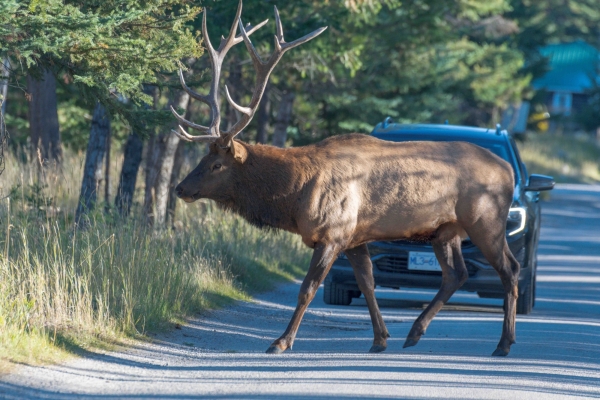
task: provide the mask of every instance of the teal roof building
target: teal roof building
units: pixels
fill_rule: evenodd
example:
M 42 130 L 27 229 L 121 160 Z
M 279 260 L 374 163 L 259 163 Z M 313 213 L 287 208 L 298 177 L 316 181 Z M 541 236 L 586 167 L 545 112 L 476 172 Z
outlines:
M 542 77 L 534 80 L 533 85 L 535 89 L 544 89 L 550 92 L 558 92 L 583 93 L 595 85 L 598 78 L 598 69 L 600 52 L 597 49 L 582 41 L 578 41 L 570 43 L 558 44 L 549 45 L 541 49 L 540 53 L 549 59 L 549 64 L 550 70 Z
M 549 45 L 541 49 L 540 53 L 549 59 L 549 71 L 543 76 L 532 82 L 533 87 L 538 90 L 545 90 L 548 94 L 547 104 L 551 114 L 561 114 L 567 116 L 585 106 L 588 96 L 586 91 L 600 84 L 599 68 L 600 52 L 592 46 L 582 41 Z

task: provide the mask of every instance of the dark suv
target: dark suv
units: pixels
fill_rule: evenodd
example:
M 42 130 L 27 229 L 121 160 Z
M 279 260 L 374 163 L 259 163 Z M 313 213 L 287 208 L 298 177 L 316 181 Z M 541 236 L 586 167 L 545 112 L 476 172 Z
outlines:
M 535 303 L 537 249 L 540 230 L 540 214 L 539 191 L 552 189 L 554 185 L 553 177 L 538 175 L 528 175 L 526 167 L 521 159 L 514 139 L 499 127 L 492 129 L 447 125 L 420 124 L 410 125 L 392 123 L 389 118 L 376 126 L 372 133 L 374 137 L 395 142 L 414 141 L 461 141 L 473 143 L 489 150 L 510 163 L 513 167 L 516 183 L 513 202 L 506 225 L 506 236 L 510 249 L 521 265 L 517 311 L 520 315 L 530 313 Z M 441 285 L 441 269 L 430 244 L 399 240 L 371 242 L 368 246 L 372 261 L 375 284 L 381 287 L 396 288 L 405 287 L 438 289 Z M 477 293 L 483 298 L 504 298 L 504 290 L 496 271 L 490 266 L 476 246 L 467 237 L 462 244 L 462 250 L 469 277 L 461 289 Z M 360 293 L 351 266 L 342 252 L 333 265 L 324 283 L 324 300 L 326 304 L 349 305 Z

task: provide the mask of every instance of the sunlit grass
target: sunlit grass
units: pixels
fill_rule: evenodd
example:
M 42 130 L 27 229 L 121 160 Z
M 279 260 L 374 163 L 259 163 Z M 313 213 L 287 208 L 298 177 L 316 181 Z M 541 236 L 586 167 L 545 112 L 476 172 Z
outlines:
M 527 140 L 523 143 L 519 143 L 519 147 L 523 160 L 527 165 L 530 173 L 536 173 L 554 176 L 555 180 L 560 183 L 595 183 L 600 182 L 600 145 L 588 135 L 560 135 L 531 133 L 527 135 Z
M 238 299 L 245 299 L 254 292 L 271 288 L 276 281 L 300 275 L 308 264 L 308 252 L 297 237 L 286 233 L 260 231 L 234 215 L 222 213 L 209 203 L 186 205 L 182 202 L 178 207 L 176 229 L 150 230 L 136 217 L 123 221 L 113 214 L 104 214 L 102 203 L 90 217 L 90 226 L 85 230 L 76 230 L 72 223 L 80 183 L 81 157 L 67 153 L 61 173 L 38 177 L 30 163 L 20 163 L 13 157 L 8 158 L 0 189 L 0 198 L 12 192 L 11 198 L 0 201 L 0 360 L 30 363 L 60 361 L 74 351 L 119 342 L 126 338 L 166 328 L 190 315 Z

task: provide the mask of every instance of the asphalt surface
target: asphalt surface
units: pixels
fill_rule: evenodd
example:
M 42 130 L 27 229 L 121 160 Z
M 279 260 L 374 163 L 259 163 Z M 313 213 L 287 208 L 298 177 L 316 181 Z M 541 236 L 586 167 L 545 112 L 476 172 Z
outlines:
M 507 358 L 490 358 L 500 337 L 502 321 L 501 300 L 481 299 L 470 293 L 457 293 L 435 319 L 417 346 L 403 350 L 402 344 L 414 320 L 435 292 L 425 290 L 377 290 L 377 296 L 391 336 L 386 353 L 368 354 L 372 339 L 371 325 L 364 299 L 357 299 L 348 307 L 324 305 L 320 291 L 310 307 L 300 328 L 293 350 L 280 355 L 267 355 L 263 353 L 285 329 L 295 305 L 299 282 L 282 285 L 277 290 L 260 296 L 253 302 L 238 304 L 189 321 L 188 325 L 122 352 L 92 353 L 62 365 L 39 367 L 20 366 L 13 374 L 0 377 L 0 397 L 60 399 L 85 398 L 256 398 L 417 398 L 464 399 L 469 398 L 546 399 L 575 397 L 600 398 L 600 186 L 561 185 L 553 192 L 551 200 L 543 205 L 543 225 L 539 250 L 538 293 L 534 313 L 517 317 L 517 342 Z

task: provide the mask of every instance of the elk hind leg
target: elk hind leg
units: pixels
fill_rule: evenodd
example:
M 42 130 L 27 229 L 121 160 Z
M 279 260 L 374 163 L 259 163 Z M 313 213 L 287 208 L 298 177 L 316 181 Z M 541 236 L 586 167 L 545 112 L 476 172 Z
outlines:
M 449 299 L 462 285 L 468 279 L 468 274 L 461 251 L 461 237 L 457 234 L 448 240 L 442 240 L 445 233 L 440 231 L 442 239 L 435 239 L 432 243 L 434 251 L 442 269 L 442 283 L 438 292 L 432 301 L 422 313 L 415 321 L 411 329 L 403 346 L 404 348 L 416 345 L 421 337 L 425 332 L 431 321 Z
M 502 334 L 498 346 L 491 356 L 504 356 L 508 355 L 512 344 L 516 343 L 516 314 L 517 300 L 519 295 L 518 290 L 518 281 L 520 270 L 520 265 L 510 250 L 504 238 L 504 248 L 502 252 L 503 258 L 502 267 L 496 268 L 499 274 L 505 290 L 504 307 L 504 317 Z
M 516 325 L 516 305 L 518 297 L 518 281 L 520 270 L 520 265 L 510 250 L 506 240 L 504 228 L 504 222 L 495 224 L 490 223 L 486 224 L 483 220 L 481 223 L 473 227 L 467 231 L 473 243 L 478 247 L 492 267 L 496 270 L 500 278 L 505 292 L 504 305 L 504 320 L 501 338 L 493 356 L 506 356 L 510 351 L 510 346 L 516 342 L 515 323 Z M 473 228 L 480 228 L 474 232 Z
M 374 292 L 375 285 L 372 268 L 372 264 L 369 255 L 367 245 L 363 244 L 354 248 L 346 250 L 345 253 L 353 268 L 354 274 L 360 290 L 363 294 L 367 303 L 372 322 L 374 334 L 374 339 L 370 352 L 375 353 L 384 351 L 387 347 L 387 338 L 390 337 L 377 303 Z
M 304 314 L 308 306 L 314 297 L 319 286 L 323 281 L 335 259 L 339 250 L 338 246 L 330 244 L 317 244 L 315 247 L 308 272 L 302 283 L 298 297 L 298 302 L 291 320 L 286 330 L 281 337 L 274 341 L 271 346 L 267 349 L 266 353 L 273 354 L 279 354 L 292 347 L 300 324 Z

